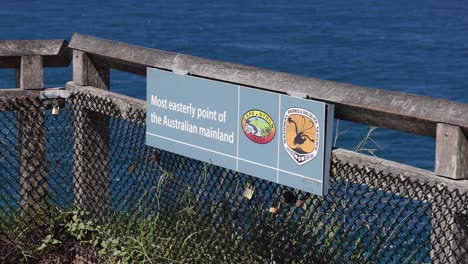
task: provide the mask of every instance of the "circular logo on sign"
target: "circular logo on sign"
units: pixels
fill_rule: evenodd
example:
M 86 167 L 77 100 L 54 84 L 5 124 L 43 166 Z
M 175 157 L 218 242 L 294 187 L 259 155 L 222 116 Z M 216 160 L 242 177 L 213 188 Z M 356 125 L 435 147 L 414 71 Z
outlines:
M 290 108 L 285 111 L 283 122 L 283 144 L 285 149 L 291 158 L 299 165 L 303 165 L 316 157 L 319 147 L 319 123 L 317 117 L 311 112 L 302 108 Z
M 243 115 L 241 125 L 245 135 L 252 141 L 259 144 L 266 144 L 270 142 L 274 138 L 276 129 L 273 121 L 271 117 L 266 113 L 260 110 L 250 110 Z

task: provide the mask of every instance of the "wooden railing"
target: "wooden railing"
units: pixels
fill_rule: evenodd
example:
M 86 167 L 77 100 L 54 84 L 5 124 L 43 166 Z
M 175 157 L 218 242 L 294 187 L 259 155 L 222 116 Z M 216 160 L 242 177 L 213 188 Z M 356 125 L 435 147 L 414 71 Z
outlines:
M 14 98 L 25 97 L 36 98 L 44 87 L 43 72 L 43 67 L 64 67 L 68 66 L 71 60 L 70 52 L 67 48 L 68 42 L 64 40 L 0 40 L 0 68 L 12 68 L 16 70 L 16 89 L 0 89 L 0 97 L 5 97 Z M 43 111 L 37 111 L 24 110 L 22 111 L 17 111 L 18 143 L 18 152 L 20 195 L 20 199 L 19 203 L 22 208 L 39 213 L 47 207 L 46 196 L 47 189 L 46 148 L 45 126 L 44 124 L 45 116 Z M 0 104 L 0 110 L 7 110 L 7 106 Z
M 468 105 L 430 97 L 363 87 L 306 77 L 230 63 L 211 60 L 111 41 L 75 33 L 69 45 L 64 41 L 0 41 L 0 67 L 17 69 L 17 85 L 20 89 L 0 90 L 0 97 L 14 97 L 20 95 L 36 96 L 31 90 L 43 89 L 42 67 L 67 66 L 73 52 L 73 81 L 66 84 L 66 90 L 73 92 L 79 91 L 111 99 L 124 113 L 130 106 L 134 108 L 147 109 L 144 101 L 110 92 L 110 68 L 145 76 L 147 66 L 172 71 L 185 71 L 190 75 L 287 94 L 300 94 L 308 98 L 335 104 L 335 118 L 344 120 L 432 137 L 436 139 L 436 150 L 435 171 L 433 172 L 386 160 L 341 149 L 333 149 L 333 157 L 347 162 L 420 182 L 424 182 L 436 188 L 446 188 L 450 191 L 468 192 Z M 83 201 L 93 196 L 86 193 L 86 175 L 91 177 L 98 172 L 103 181 L 101 190 L 105 190 L 109 182 L 108 153 L 108 131 L 100 126 L 96 126 L 96 117 L 101 121 L 107 118 L 81 108 L 74 124 L 74 162 L 75 202 Z M 448 223 L 437 223 L 438 217 L 447 213 L 434 202 L 433 208 L 433 235 L 442 232 L 456 232 L 458 228 L 456 219 L 458 213 L 467 215 L 466 211 L 453 214 L 453 220 Z M 32 117 L 40 122 L 22 122 L 21 113 L 18 119 L 22 126 L 39 128 L 43 126 L 43 113 L 34 113 Z M 46 173 L 42 170 L 34 173 L 21 171 L 22 179 L 42 179 Z M 436 261 L 438 250 L 442 250 L 437 241 L 433 241 L 432 257 Z M 83 152 L 83 145 L 104 150 L 98 153 Z M 31 135 L 24 134 L 20 128 L 21 142 L 32 140 Z M 108 203 L 108 194 L 104 193 L 99 200 L 92 202 Z M 39 151 L 32 159 L 39 162 L 41 156 L 46 154 Z M 393 186 L 391 190 L 396 193 L 401 193 L 401 186 Z M 44 144 L 44 137 L 41 133 L 38 142 Z M 379 188 L 378 184 L 370 182 L 369 187 Z M 90 164 L 101 164 L 101 168 L 88 166 Z M 30 148 L 21 151 L 32 152 Z M 98 159 L 99 163 L 89 162 Z M 32 161 L 24 160 L 25 164 Z
M 79 91 L 109 98 L 125 113 L 129 106 L 146 109 L 144 101 L 109 92 L 109 68 L 145 76 L 147 66 L 165 70 L 186 72 L 190 75 L 287 94 L 299 94 L 305 97 L 335 104 L 335 118 L 432 137 L 436 138 L 436 152 L 435 173 L 394 162 L 341 149 L 333 149 L 333 158 L 362 166 L 419 182 L 426 182 L 435 188 L 446 188 L 450 191 L 459 190 L 463 192 L 468 191 L 468 144 L 466 136 L 468 135 L 468 105 L 440 99 L 404 93 L 388 91 L 322 80 L 235 64 L 205 59 L 169 52 L 141 47 L 79 34 L 74 34 L 69 46 L 73 51 L 73 82 L 66 84 L 69 91 Z M 464 241 L 468 239 L 460 217 L 468 212 L 448 212 L 441 201 L 430 201 L 432 205 L 431 259 L 435 262 L 447 260 L 446 256 L 452 262 L 461 257 L 455 252 L 445 252 L 447 248 L 460 249 L 465 255 L 468 250 L 465 245 L 454 241 Z M 82 153 L 82 158 L 79 154 L 76 159 L 104 159 L 91 153 Z M 401 186 L 389 186 L 393 193 L 405 193 Z M 380 188 L 378 181 L 370 181 L 368 187 Z M 92 170 L 82 165 L 81 170 L 93 174 Z M 101 132 L 92 130 L 91 134 L 95 137 Z M 439 241 L 441 236 L 446 237 L 448 241 Z
M 322 80 L 235 64 L 199 58 L 191 56 L 141 47 L 92 37 L 79 34 L 75 34 L 70 43 L 70 48 L 74 50 L 74 71 L 73 82 L 77 85 L 86 85 L 107 88 L 108 70 L 102 70 L 112 68 L 141 75 L 146 75 L 146 67 L 152 67 L 165 70 L 181 70 L 195 76 L 283 93 L 297 93 L 305 95 L 309 98 L 335 104 L 335 118 L 412 133 L 425 136 L 436 137 L 436 175 L 456 179 L 468 179 L 468 144 L 466 138 L 468 134 L 468 105 L 451 101 L 405 93 L 382 90 Z M 101 80 L 96 76 L 102 76 Z

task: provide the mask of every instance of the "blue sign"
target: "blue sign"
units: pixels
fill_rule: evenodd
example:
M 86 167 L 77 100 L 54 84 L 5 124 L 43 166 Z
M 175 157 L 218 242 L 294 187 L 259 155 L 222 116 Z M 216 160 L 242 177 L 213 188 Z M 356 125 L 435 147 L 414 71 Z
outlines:
M 148 68 L 147 73 L 147 100 L 146 145 L 162 149 L 236 171 L 319 195 L 324 195 L 328 192 L 334 106 L 325 103 L 201 78 Z

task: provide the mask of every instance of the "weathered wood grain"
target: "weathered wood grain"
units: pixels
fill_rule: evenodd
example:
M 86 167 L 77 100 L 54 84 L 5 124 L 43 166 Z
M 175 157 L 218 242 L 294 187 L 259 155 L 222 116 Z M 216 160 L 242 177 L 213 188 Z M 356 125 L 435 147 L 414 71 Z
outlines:
M 468 179 L 468 141 L 459 127 L 440 123 L 437 126 L 436 151 L 435 172 L 437 175 L 454 179 Z
M 89 60 L 85 52 L 74 50 L 73 53 L 73 82 L 77 84 L 78 85 L 85 85 L 88 81 L 87 77 L 88 73 L 87 74 Z
M 68 47 L 68 42 L 65 40 L 0 40 L 0 68 L 20 68 L 21 62 L 21 56 L 41 56 L 43 59 L 43 63 L 44 67 L 64 67 L 68 66 L 71 60 L 71 51 Z
M 122 114 L 120 117 L 124 119 L 129 119 L 132 117 L 126 116 L 130 109 L 134 111 L 146 111 L 146 103 L 144 100 L 138 99 L 120 94 L 111 92 L 106 90 L 98 89 L 91 86 L 83 86 L 77 85 L 73 82 L 68 82 L 66 85 L 66 91 L 73 92 L 79 92 L 86 93 L 103 98 L 107 98 L 111 99 L 113 104 Z
M 186 55 L 146 48 L 108 40 L 101 39 L 75 33 L 69 45 L 70 48 L 83 51 L 88 53 L 97 60 L 107 62 L 110 67 L 138 74 L 145 74 L 146 67 L 152 67 L 167 70 L 186 70 L 191 75 L 283 93 L 291 91 L 306 94 L 310 98 L 336 104 L 335 117 L 364 124 L 371 125 L 428 136 L 436 137 L 436 123 L 444 123 L 459 126 L 467 136 L 468 134 L 468 105 L 460 103 L 418 95 L 369 88 L 306 77 L 230 63 L 204 59 Z
M 86 108 L 86 102 L 77 102 L 74 107 L 74 170 L 74 187 L 75 203 L 85 210 L 89 211 L 97 217 L 102 218 L 105 214 L 110 205 L 110 191 L 109 186 L 110 182 L 109 153 L 109 131 L 108 116 L 98 112 Z M 73 80 L 83 86 L 91 85 L 101 90 L 108 90 L 110 81 L 109 78 L 109 68 L 104 65 L 98 65 L 91 61 L 85 53 L 78 51 L 74 51 L 73 58 Z M 99 207 L 93 206 L 99 203 Z
M 107 64 L 110 68 L 125 72 L 143 76 L 146 76 L 146 67 L 135 67 L 134 64 L 129 63 L 121 60 L 110 60 L 105 57 L 88 53 L 87 53 L 89 58 L 90 58 L 95 62 L 101 64 Z
M 3 89 L 4 88 L 0 89 L 0 98 L 13 99 L 15 99 L 21 97 L 25 97 L 34 98 L 39 96 L 40 95 L 40 91 L 36 90 L 24 90 L 19 88 Z
M 0 40 L 0 57 L 7 56 L 21 56 L 30 55 L 47 56 L 58 55 L 63 49 L 67 47 L 67 40 L 55 40 Z
M 390 173 L 396 177 L 402 177 L 423 183 L 439 188 L 446 187 L 450 192 L 457 189 L 462 192 L 468 192 L 468 180 L 454 180 L 447 178 L 438 177 L 434 172 L 399 163 L 371 156 L 366 155 L 343 149 L 335 149 L 332 153 L 333 157 L 343 161 L 363 167 L 367 167 L 376 171 L 382 171 L 385 175 Z
M 26 100 L 33 100 L 40 97 L 41 91 L 39 90 L 25 90 L 17 88 L 13 89 L 0 89 L 0 111 L 17 111 L 18 109 L 16 105 L 11 103 L 12 99 L 21 102 L 21 101 L 26 102 Z M 45 109 L 50 109 L 58 103 L 51 100 L 47 100 L 42 102 Z M 59 104 L 60 107 L 64 107 L 63 105 Z M 57 89 L 56 87 L 51 89 Z
M 105 90 L 109 90 L 110 69 L 107 65 L 94 62 L 88 57 L 86 53 L 81 51 L 75 50 L 73 53 L 73 82 L 78 85 L 98 87 Z
M 18 133 L 18 149 L 19 171 L 20 178 L 19 182 L 20 186 L 19 195 L 20 193 L 20 199 L 19 203 L 22 208 L 26 210 L 29 215 L 42 214 L 47 208 L 47 188 L 48 184 L 47 180 L 46 159 L 46 145 L 45 128 L 44 124 L 45 120 L 45 114 L 41 109 L 34 110 L 25 110 L 17 111 Z M 20 85 L 20 89 L 25 90 L 38 90 L 43 89 L 43 72 L 42 57 L 38 55 L 21 56 L 21 66 L 19 78 Z
M 20 87 L 23 89 L 28 90 L 43 89 L 44 86 L 43 81 L 43 64 L 42 57 L 37 55 L 32 56 L 22 56 L 21 59 L 20 77 L 19 75 L 20 83 Z

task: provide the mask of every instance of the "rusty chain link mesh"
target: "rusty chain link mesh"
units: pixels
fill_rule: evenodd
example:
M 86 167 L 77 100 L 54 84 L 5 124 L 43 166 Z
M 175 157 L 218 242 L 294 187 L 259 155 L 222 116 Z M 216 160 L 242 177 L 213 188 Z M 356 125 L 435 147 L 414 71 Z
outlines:
M 371 168 L 362 168 L 334 158 L 332 165 L 331 187 L 328 195 L 319 197 L 253 177 L 228 170 L 145 145 L 145 111 L 129 108 L 122 113 L 110 98 L 102 98 L 80 93 L 52 102 L 22 98 L 0 101 L 0 262 L 25 260 L 31 262 L 43 261 L 32 253 L 26 257 L 20 246 L 28 245 L 32 252 L 43 242 L 57 211 L 65 212 L 80 208 L 98 223 L 126 223 L 157 218 L 166 219 L 153 229 L 159 235 L 154 239 L 180 239 L 179 250 L 171 247 L 167 257 L 187 262 L 205 263 L 222 260 L 226 262 L 329 263 L 408 263 L 449 262 L 466 263 L 468 194 L 398 176 L 386 175 Z M 61 249 L 71 256 L 81 252 L 88 252 L 87 260 L 93 262 L 103 261 L 105 257 L 92 250 L 85 244 L 62 244 Z M 170 221 L 189 218 L 195 230 L 178 233 Z M 60 105 L 60 114 L 54 117 L 50 110 L 52 105 Z M 251 196 L 245 190 L 254 190 Z

